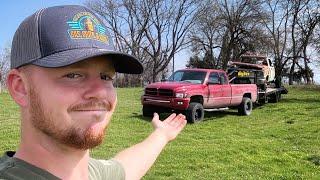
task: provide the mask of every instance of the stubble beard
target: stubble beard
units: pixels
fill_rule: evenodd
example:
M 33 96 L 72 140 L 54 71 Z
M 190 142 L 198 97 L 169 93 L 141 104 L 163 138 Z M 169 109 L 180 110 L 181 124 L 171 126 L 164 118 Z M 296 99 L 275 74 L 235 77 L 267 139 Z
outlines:
M 30 104 L 31 108 L 29 114 L 30 112 L 31 121 L 34 127 L 46 135 L 54 140 L 59 143 L 76 149 L 85 150 L 93 148 L 99 145 L 103 142 L 105 132 L 107 125 L 101 129 L 98 133 L 94 133 L 90 128 L 84 130 L 78 127 L 73 126 L 69 127 L 63 127 L 56 124 L 57 122 L 50 112 L 46 112 L 41 100 L 34 89 L 30 89 Z

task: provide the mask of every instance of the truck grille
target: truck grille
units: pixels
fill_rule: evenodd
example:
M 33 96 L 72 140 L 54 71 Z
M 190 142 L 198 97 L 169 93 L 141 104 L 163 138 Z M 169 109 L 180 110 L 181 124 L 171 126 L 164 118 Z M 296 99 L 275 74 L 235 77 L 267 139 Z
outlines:
M 163 89 L 150 88 L 146 88 L 145 93 L 146 95 L 159 96 L 173 97 L 174 95 L 173 90 Z
M 169 96 L 169 97 L 173 96 L 173 91 L 171 90 L 163 89 L 159 89 L 158 92 L 159 92 L 159 96 Z
M 147 95 L 157 95 L 157 89 L 155 88 L 146 88 L 145 93 Z

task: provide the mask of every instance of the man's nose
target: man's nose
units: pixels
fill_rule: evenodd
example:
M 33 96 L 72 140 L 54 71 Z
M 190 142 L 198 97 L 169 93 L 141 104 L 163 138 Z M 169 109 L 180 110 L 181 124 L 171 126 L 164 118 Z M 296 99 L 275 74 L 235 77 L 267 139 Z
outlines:
M 87 87 L 85 87 L 86 90 L 84 96 L 85 99 L 103 99 L 107 98 L 108 94 L 110 95 L 114 93 L 114 88 L 112 82 L 113 81 L 107 81 L 103 80 L 99 77 L 94 78 L 88 79 Z

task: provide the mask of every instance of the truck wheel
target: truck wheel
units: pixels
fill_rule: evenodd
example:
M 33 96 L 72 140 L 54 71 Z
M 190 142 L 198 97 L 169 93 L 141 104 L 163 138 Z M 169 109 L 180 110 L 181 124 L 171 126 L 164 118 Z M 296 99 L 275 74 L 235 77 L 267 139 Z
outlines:
M 191 123 L 195 123 L 203 120 L 204 116 L 204 112 L 203 105 L 199 103 L 193 102 L 189 104 L 189 106 L 186 111 L 186 115 L 187 121 Z
M 148 106 L 143 106 L 142 110 L 143 112 L 143 116 L 148 117 L 153 117 L 153 113 L 156 112 L 154 107 Z
M 246 97 L 243 97 L 242 101 L 238 108 L 238 113 L 241 115 L 250 115 L 252 111 L 253 104 L 250 98 Z

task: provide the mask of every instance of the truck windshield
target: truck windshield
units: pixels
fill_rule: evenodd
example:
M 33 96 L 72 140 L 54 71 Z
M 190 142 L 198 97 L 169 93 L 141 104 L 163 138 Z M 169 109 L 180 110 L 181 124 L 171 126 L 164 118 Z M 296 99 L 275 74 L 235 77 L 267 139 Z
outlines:
M 202 84 L 205 78 L 206 74 L 206 72 L 198 71 L 176 71 L 175 73 L 170 76 L 168 80 L 170 81 L 179 82 L 185 82 L 197 84 Z

